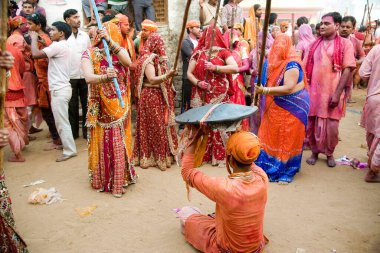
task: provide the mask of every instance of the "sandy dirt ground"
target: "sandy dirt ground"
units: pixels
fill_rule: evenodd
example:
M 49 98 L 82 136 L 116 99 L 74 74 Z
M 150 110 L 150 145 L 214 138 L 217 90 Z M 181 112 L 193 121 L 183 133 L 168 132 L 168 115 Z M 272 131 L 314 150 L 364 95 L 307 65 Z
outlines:
M 38 139 L 30 144 L 25 150 L 26 163 L 5 163 L 7 182 L 13 202 L 13 208 L 18 230 L 28 244 L 31 253 L 88 252 L 161 252 L 165 253 L 178 252 L 197 252 L 184 239 L 180 232 L 178 220 L 171 209 L 187 205 L 198 206 L 204 213 L 213 212 L 214 204 L 196 191 L 191 190 L 191 202 L 187 201 L 185 186 L 180 175 L 180 170 L 176 165 L 165 172 L 152 168 L 146 170 L 136 169 L 139 176 L 138 183 L 129 187 L 126 194 L 119 200 L 111 195 L 92 190 L 88 182 L 86 142 L 82 139 L 76 141 L 78 149 L 78 156 L 63 163 L 55 163 L 60 151 L 41 151 L 47 141 L 46 125 L 45 130 L 37 135 Z M 329 169 L 323 156 L 315 166 L 308 166 L 304 160 L 310 155 L 310 151 L 305 151 L 301 171 L 296 176 L 294 182 L 286 186 L 270 183 L 266 210 L 264 232 L 270 241 L 263 252 L 270 253 L 295 253 L 298 247 L 304 249 L 306 253 L 329 253 L 334 249 L 339 253 L 380 253 L 380 184 L 369 184 L 362 181 L 367 170 L 356 170 L 348 166 L 339 166 Z M 365 95 L 364 91 L 356 90 L 354 98 L 358 102 L 348 107 L 347 114 L 340 126 L 340 142 L 336 151 L 336 158 L 345 155 L 366 161 L 366 149 L 361 147 L 365 142 L 365 132 L 358 124 Z M 21 186 L 39 179 L 47 180 L 38 187 L 55 187 L 62 195 L 65 201 L 47 206 L 27 204 L 28 195 L 38 186 L 25 188 Z M 225 176 L 227 170 L 217 167 L 205 166 L 200 169 L 210 175 Z M 74 209 L 87 207 L 93 205 L 97 206 L 92 215 L 82 219 Z M 5 154 L 9 156 L 9 146 Z

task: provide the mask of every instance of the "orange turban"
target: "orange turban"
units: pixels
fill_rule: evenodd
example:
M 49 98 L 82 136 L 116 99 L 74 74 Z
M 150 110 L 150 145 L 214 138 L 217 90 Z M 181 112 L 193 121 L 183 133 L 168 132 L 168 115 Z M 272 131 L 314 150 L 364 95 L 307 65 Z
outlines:
M 15 16 L 15 17 L 10 19 L 9 24 L 11 29 L 13 30 L 17 28 L 23 24 L 24 23 L 26 24 L 27 23 L 27 19 L 21 16 Z
M 186 28 L 200 27 L 200 22 L 196 20 L 191 20 L 186 24 Z
M 154 22 L 150 20 L 146 19 L 141 23 L 142 28 L 148 30 L 152 32 L 156 32 L 158 28 L 157 24 Z
M 240 131 L 231 135 L 229 139 L 226 146 L 226 155 L 232 155 L 234 159 L 243 164 L 252 164 L 256 160 L 259 155 L 260 151 L 260 143 L 258 137 L 250 132 L 244 131 Z
M 119 13 L 119 15 L 118 13 L 115 17 L 119 20 L 119 23 L 128 23 L 129 25 L 129 20 L 127 16 Z
M 280 23 L 280 27 L 285 27 L 289 25 L 290 24 L 286 21 L 284 21 Z

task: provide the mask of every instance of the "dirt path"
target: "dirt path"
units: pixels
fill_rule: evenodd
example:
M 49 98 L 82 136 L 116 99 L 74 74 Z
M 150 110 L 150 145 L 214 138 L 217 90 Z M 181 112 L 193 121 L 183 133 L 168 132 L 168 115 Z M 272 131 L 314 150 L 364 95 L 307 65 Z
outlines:
M 185 242 L 179 230 L 179 222 L 175 217 L 171 209 L 187 205 L 199 206 L 204 212 L 213 212 L 214 204 L 194 190 L 191 191 L 191 203 L 187 202 L 185 186 L 180 176 L 180 169 L 175 166 L 165 172 L 154 169 L 143 170 L 137 167 L 139 178 L 138 183 L 128 188 L 126 194 L 121 199 L 117 199 L 108 194 L 98 193 L 89 187 L 87 172 L 87 153 L 85 140 L 77 140 L 79 156 L 63 163 L 56 163 L 55 158 L 59 155 L 58 151 L 41 151 L 47 142 L 46 130 L 36 135 L 38 139 L 30 144 L 25 151 L 26 163 L 22 164 L 5 163 L 7 182 L 13 201 L 13 207 L 18 229 L 28 244 L 31 253 L 88 252 L 144 252 L 183 253 L 196 251 Z M 340 166 L 333 169 L 326 167 L 324 157 L 314 166 L 308 166 L 304 161 L 301 171 L 295 178 L 294 182 L 287 186 L 281 186 L 274 183 L 270 184 L 264 231 L 270 242 L 265 249 L 265 253 L 295 253 L 297 248 L 303 248 L 308 253 L 327 253 L 334 249 L 339 253 L 380 253 L 380 184 L 367 184 L 363 180 L 366 171 L 355 170 L 347 166 Z M 336 157 L 346 155 L 366 161 L 366 150 L 360 146 L 365 143 L 365 132 L 358 125 L 364 98 L 364 91 L 355 91 L 355 98 L 358 102 L 349 108 L 345 119 L 341 121 L 340 132 L 341 140 L 336 151 Z M 48 206 L 34 206 L 27 203 L 28 196 L 36 187 L 23 188 L 22 185 L 42 178 L 47 182 L 39 186 L 46 188 L 55 187 L 66 200 L 62 203 Z M 75 208 L 83 208 L 94 204 L 98 206 L 91 216 L 82 218 L 76 213 Z M 201 169 L 211 175 L 226 175 L 226 171 L 222 168 L 206 166 Z M 304 154 L 304 160 L 311 154 L 307 150 Z M 6 155 L 10 154 L 7 148 Z

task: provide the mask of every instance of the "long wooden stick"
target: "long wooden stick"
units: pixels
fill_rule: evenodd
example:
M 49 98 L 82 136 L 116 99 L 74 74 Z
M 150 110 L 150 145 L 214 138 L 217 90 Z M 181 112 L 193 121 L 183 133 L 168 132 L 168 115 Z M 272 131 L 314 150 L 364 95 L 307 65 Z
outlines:
M 6 44 L 8 28 L 7 26 L 8 24 L 8 0 L 2 0 L 0 5 L 1 17 L 0 23 L 1 29 L 0 42 L 1 52 L 7 51 L 6 50 Z M 0 67 L 1 92 L 0 95 L 1 102 L 0 100 L 0 129 L 4 128 L 4 114 L 5 96 L 8 84 L 7 85 L 6 69 Z M 3 166 L 3 160 L 4 162 L 3 156 L 4 156 L 2 147 L 1 149 L 0 147 L 0 176 L 3 175 L 4 171 Z
M 99 16 L 98 10 L 96 5 L 95 0 L 91 0 L 91 2 L 93 10 L 97 23 L 98 29 L 102 29 L 102 23 Z M 112 60 L 109 49 L 108 45 L 105 39 L 103 38 L 102 40 L 104 48 L 106 55 L 109 68 L 113 68 Z M 124 103 L 118 83 L 117 78 L 113 78 L 113 80 L 115 88 L 119 102 L 122 108 L 124 108 Z
M 183 20 L 182 28 L 178 42 L 178 44 L 175 61 L 174 64 L 174 69 L 176 69 L 178 64 L 179 56 L 181 51 L 182 41 L 184 37 L 184 33 L 186 29 L 186 25 L 188 17 L 188 13 L 190 8 L 191 2 L 191 0 L 187 0 L 185 11 L 185 14 Z M 174 78 L 171 79 L 171 85 L 174 79 Z
M 271 10 L 271 0 L 267 0 L 266 3 L 265 17 L 263 31 L 262 43 L 260 59 L 259 64 L 258 82 L 257 85 L 260 86 L 261 86 L 261 81 L 263 64 L 265 55 L 266 42 L 268 29 L 269 23 L 269 17 Z M 257 106 L 258 100 L 258 95 L 259 94 L 255 93 L 254 101 L 254 105 Z
M 292 21 L 291 19 L 292 25 L 291 23 L 292 29 L 292 44 L 295 45 L 295 26 L 294 22 L 295 18 L 295 14 L 293 12 L 292 15 Z
M 216 13 L 213 27 L 212 34 L 211 38 L 209 51 L 208 54 L 208 61 L 212 60 L 211 59 L 212 52 L 212 48 L 214 43 L 215 35 L 215 29 L 219 29 L 217 27 L 217 22 L 219 14 L 220 6 L 220 0 L 218 0 L 217 5 Z M 207 73 L 209 72 L 206 72 L 206 76 L 207 78 Z M 207 79 L 206 77 L 205 80 Z
M 362 27 L 364 23 L 367 10 L 367 4 L 365 4 L 365 6 L 363 16 L 361 23 L 361 25 Z

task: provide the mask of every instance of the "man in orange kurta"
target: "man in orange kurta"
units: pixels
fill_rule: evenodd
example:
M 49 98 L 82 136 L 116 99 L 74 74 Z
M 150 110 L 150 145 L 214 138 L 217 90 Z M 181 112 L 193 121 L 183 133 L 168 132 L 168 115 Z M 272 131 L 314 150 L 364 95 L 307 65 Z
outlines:
M 127 50 L 129 54 L 132 61 L 133 63 L 136 59 L 136 54 L 133 40 L 132 39 L 133 34 L 133 30 L 130 26 L 129 20 L 127 16 L 122 14 L 117 14 L 116 17 L 117 18 L 119 22 L 119 26 L 122 34 L 122 39 L 121 46 Z
M 182 176 L 186 183 L 200 191 L 210 199 L 216 203 L 215 217 L 198 214 L 193 214 L 187 217 L 183 217 L 185 239 L 197 249 L 203 252 L 252 252 L 257 253 L 262 252 L 265 244 L 265 238 L 263 234 L 263 228 L 264 214 L 267 197 L 268 178 L 263 170 L 254 163 L 260 152 L 260 144 L 258 138 L 250 132 L 243 131 L 235 133 L 229 138 L 226 149 L 227 159 L 227 169 L 232 166 L 233 172 L 226 178 L 208 176 L 194 168 L 194 152 L 197 141 L 195 141 L 188 147 L 184 153 L 182 164 Z

